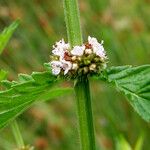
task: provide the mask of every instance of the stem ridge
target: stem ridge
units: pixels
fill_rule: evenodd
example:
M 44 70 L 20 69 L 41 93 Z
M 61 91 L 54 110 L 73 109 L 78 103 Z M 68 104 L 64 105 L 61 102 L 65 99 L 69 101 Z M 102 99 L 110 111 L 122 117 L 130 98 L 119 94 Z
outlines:
M 12 131 L 14 135 L 18 148 L 20 148 L 24 147 L 24 142 L 19 128 L 18 124 L 16 120 L 14 120 L 11 125 Z
M 87 76 L 83 76 L 83 77 L 78 78 L 75 84 L 75 88 L 77 103 L 77 110 L 79 125 L 79 131 L 81 142 L 81 149 L 84 150 L 95 150 L 95 139 L 94 134 L 93 119 L 92 114 L 91 99 L 90 94 L 89 81 Z
M 78 77 L 75 83 L 74 89 L 76 94 L 76 99 L 77 111 L 79 126 L 79 132 L 81 143 L 81 150 L 95 150 L 95 139 L 94 134 L 93 119 L 92 114 L 91 99 L 90 94 L 89 81 L 87 75 L 83 75 L 83 76 Z M 64 11 L 66 24 L 67 30 L 68 40 L 71 46 L 72 47 L 76 45 L 83 45 L 82 36 L 80 24 L 80 19 L 79 14 L 78 1 L 76 0 L 63 0 L 64 7 Z
M 80 24 L 80 20 L 79 17 L 80 19 L 78 4 L 77 0 L 64 0 L 63 3 L 64 7 L 65 21 L 66 21 L 67 33 L 68 39 L 71 46 L 71 47 L 77 45 L 82 45 L 83 41 L 82 40 L 82 36 Z

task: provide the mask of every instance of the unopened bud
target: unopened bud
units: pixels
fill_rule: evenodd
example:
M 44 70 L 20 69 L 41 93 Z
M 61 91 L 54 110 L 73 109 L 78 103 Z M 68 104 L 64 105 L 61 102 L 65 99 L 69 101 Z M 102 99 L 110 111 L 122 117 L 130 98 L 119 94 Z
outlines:
M 100 62 L 101 60 L 101 59 L 97 57 L 95 58 L 94 59 L 95 62 Z
M 81 57 L 79 57 L 77 58 L 79 62 L 81 61 Z
M 103 63 L 103 69 L 106 69 L 107 65 L 106 63 Z
M 77 63 L 73 63 L 72 65 L 72 69 L 75 70 L 79 69 L 78 68 L 78 64 Z
M 58 60 L 60 58 L 58 56 L 50 55 L 50 60 Z
M 89 67 L 90 70 L 93 71 L 96 69 L 96 64 L 91 64 Z
M 92 62 L 88 59 L 85 59 L 84 62 L 85 65 L 88 65 Z
M 83 69 L 85 74 L 88 73 L 89 70 L 88 67 L 84 67 Z
M 73 56 L 71 59 L 73 60 L 71 61 L 76 61 L 77 60 L 77 56 Z
M 89 54 L 88 55 L 92 54 L 92 50 L 90 49 L 85 49 L 85 54 Z

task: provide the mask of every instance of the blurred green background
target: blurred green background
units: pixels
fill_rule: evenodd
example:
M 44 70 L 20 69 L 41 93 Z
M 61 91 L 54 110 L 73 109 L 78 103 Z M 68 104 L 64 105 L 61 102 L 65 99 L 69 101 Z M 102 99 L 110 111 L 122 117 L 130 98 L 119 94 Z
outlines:
M 49 61 L 50 52 L 55 41 L 57 41 L 63 38 L 67 39 L 64 18 L 62 0 L 0 0 L 0 30 L 9 25 L 13 20 L 20 19 L 20 25 L 13 37 L 0 57 L 0 68 L 7 70 L 9 73 L 8 79 L 13 80 L 17 79 L 17 73 L 30 73 L 33 71 L 43 71 L 43 63 Z M 125 64 L 140 65 L 150 63 L 150 0 L 80 0 L 81 21 L 83 36 L 86 41 L 88 35 L 94 36 L 100 40 L 104 40 L 104 45 L 109 58 L 109 66 L 116 65 L 127 65 Z M 91 80 L 91 89 L 92 91 L 94 120 L 97 144 L 98 149 L 107 150 L 129 150 L 125 147 L 131 146 L 133 150 L 150 150 L 150 124 L 142 120 L 137 113 L 135 113 L 122 94 L 117 93 L 114 88 L 103 83 L 96 83 Z M 34 145 L 36 150 L 79 150 L 79 141 L 77 129 L 75 97 L 73 95 L 69 97 L 62 97 L 54 101 L 35 105 L 19 117 L 18 120 L 22 134 L 26 144 Z M 9 126 L 0 132 L 0 150 L 10 150 L 15 147 L 15 142 Z M 66 86 L 73 83 L 65 83 L 64 86 Z

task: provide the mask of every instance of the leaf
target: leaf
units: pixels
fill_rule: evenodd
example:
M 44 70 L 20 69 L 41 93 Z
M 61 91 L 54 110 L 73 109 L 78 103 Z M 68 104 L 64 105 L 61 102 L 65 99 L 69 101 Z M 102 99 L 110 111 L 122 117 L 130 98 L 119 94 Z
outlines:
M 144 136 L 142 135 L 144 134 L 140 135 L 135 145 L 134 150 L 142 150 L 143 148 L 144 140 Z
M 18 82 L 14 81 L 11 82 L 6 80 L 2 81 L 2 85 L 8 89 L 4 91 L 0 91 L 0 128 L 1 128 L 8 124 L 9 122 L 20 114 L 28 108 L 35 102 L 41 100 L 46 100 L 53 99 L 62 95 L 71 93 L 72 91 L 72 89 L 68 88 L 56 88 L 54 85 L 59 82 L 58 81 L 56 77 L 51 75 L 51 73 L 47 71 L 43 72 L 35 72 L 30 75 L 22 74 L 19 75 L 19 80 Z
M 19 24 L 19 21 L 16 21 L 12 23 L 9 27 L 5 28 L 1 34 L 0 35 L 0 54 L 1 54 L 4 48 L 12 35 Z
M 124 66 L 112 67 L 108 69 L 102 74 L 101 79 L 105 79 L 107 82 L 112 83 L 115 85 L 118 90 L 122 92 L 127 96 L 128 100 L 133 107 L 138 113 L 141 117 L 147 121 L 150 121 L 150 65 L 145 65 L 136 67 L 128 66 Z
M 132 150 L 131 146 L 130 145 L 122 135 L 121 134 L 118 138 L 117 136 L 116 143 L 116 150 Z
M 3 70 L 0 70 L 0 81 L 1 81 L 6 78 L 7 74 L 7 72 Z

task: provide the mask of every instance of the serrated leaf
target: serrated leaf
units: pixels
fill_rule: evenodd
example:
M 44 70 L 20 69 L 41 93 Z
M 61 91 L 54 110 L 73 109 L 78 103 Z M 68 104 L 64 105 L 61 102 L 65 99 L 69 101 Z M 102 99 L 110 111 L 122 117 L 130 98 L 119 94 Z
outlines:
M 19 21 L 16 21 L 12 23 L 9 27 L 5 28 L 1 34 L 0 35 L 0 54 L 1 54 L 4 48 L 12 35 L 19 24 Z
M 54 84 L 58 83 L 58 81 L 56 77 L 51 75 L 49 71 L 41 73 L 42 72 L 37 72 L 30 75 L 27 75 L 23 74 L 19 75 L 19 81 L 11 82 L 6 80 L 2 82 L 8 89 L 4 91 L 0 91 L 0 128 L 1 128 L 8 124 L 9 122 L 10 121 L 16 117 L 28 108 L 35 102 L 41 100 L 47 100 L 55 98 L 68 93 L 72 92 L 72 89 L 68 88 L 55 88 Z
M 50 63 L 44 63 L 44 67 L 49 71 L 51 71 L 51 67 Z
M 1 83 L 2 86 L 6 88 L 11 88 L 12 82 L 11 82 L 7 80 L 2 80 Z
M 18 75 L 19 80 L 20 82 L 24 82 L 33 80 L 33 79 L 30 75 L 26 74 L 22 74 L 22 73 Z
M 102 78 L 105 78 L 106 81 L 110 83 L 113 83 L 119 91 L 122 91 L 127 97 L 130 103 L 133 107 L 138 113 L 141 117 L 147 121 L 150 121 L 150 65 L 145 65 L 136 67 L 128 66 L 124 66 L 112 67 L 108 69 L 102 74 Z

